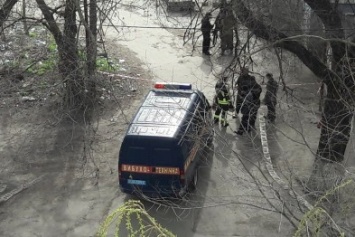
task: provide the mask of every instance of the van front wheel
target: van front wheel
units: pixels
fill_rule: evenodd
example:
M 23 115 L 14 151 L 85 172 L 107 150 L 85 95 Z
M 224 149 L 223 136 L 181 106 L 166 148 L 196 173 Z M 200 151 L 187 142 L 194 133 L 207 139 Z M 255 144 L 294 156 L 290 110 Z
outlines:
M 189 184 L 188 189 L 189 192 L 196 190 L 198 179 L 198 170 L 196 169 L 192 179 Z

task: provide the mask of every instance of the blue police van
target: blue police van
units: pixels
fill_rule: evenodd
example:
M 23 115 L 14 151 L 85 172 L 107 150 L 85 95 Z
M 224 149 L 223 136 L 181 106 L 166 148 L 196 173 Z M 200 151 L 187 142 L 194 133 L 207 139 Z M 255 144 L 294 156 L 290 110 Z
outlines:
M 129 126 L 121 145 L 118 162 L 119 184 L 120 188 L 123 192 L 139 196 L 143 195 L 159 197 L 168 196 L 182 196 L 187 192 L 193 190 L 196 186 L 198 178 L 198 166 L 200 161 L 203 156 L 203 151 L 213 143 L 213 126 L 211 106 L 203 93 L 198 90 L 193 90 L 191 84 L 167 83 L 156 83 L 153 89 L 148 93 Z

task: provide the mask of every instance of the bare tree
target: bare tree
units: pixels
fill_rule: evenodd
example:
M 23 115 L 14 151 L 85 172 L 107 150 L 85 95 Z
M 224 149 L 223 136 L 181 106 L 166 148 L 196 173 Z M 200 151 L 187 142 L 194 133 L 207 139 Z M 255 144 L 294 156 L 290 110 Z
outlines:
M 0 9 L 0 28 L 3 27 L 5 21 L 8 17 L 11 11 L 14 6 L 18 1 L 19 0 L 6 0 Z
M 86 41 L 87 66 L 83 68 L 80 63 L 79 55 L 78 40 L 79 31 L 77 19 L 77 12 L 81 11 L 81 7 L 79 1 L 73 0 L 67 0 L 64 6 L 53 7 L 42 0 L 35 0 L 44 17 L 44 20 L 40 20 L 45 27 L 51 32 L 57 45 L 59 58 L 59 71 L 62 77 L 65 94 L 64 97 L 64 104 L 71 108 L 78 108 L 85 109 L 94 102 L 95 94 L 94 76 L 96 68 L 96 55 L 97 15 L 96 11 L 97 7 L 96 0 L 91 0 L 89 4 L 89 9 L 85 9 L 85 16 L 84 22 L 80 22 L 85 26 L 87 40 Z M 18 1 L 7 0 L 0 10 L 0 26 L 3 27 L 5 21 Z M 40 19 L 37 17 L 29 16 L 31 20 Z M 23 14 L 22 17 L 25 23 L 27 16 Z M 59 9 L 64 7 L 64 12 L 59 12 Z M 84 7 L 87 7 L 87 3 L 84 1 Z M 23 3 L 23 13 L 26 6 Z M 87 75 L 91 75 L 87 81 Z M 63 22 L 61 17 L 65 18 Z
M 286 49 L 295 55 L 317 76 L 324 82 L 327 87 L 328 91 L 323 113 L 321 136 L 318 147 L 316 159 L 321 162 L 342 162 L 344 158 L 344 153 L 349 140 L 354 105 L 355 85 L 352 75 L 352 66 L 355 51 L 353 46 L 350 42 L 345 40 L 345 34 L 341 19 L 340 14 L 337 10 L 337 5 L 328 0 L 311 1 L 305 0 L 305 2 L 315 13 L 319 18 L 323 24 L 326 32 L 326 37 L 323 41 L 329 41 L 332 52 L 332 60 L 333 64 L 331 68 L 328 67 L 327 63 L 316 55 L 299 40 L 305 37 L 313 37 L 300 34 L 293 36 L 288 34 L 269 23 L 262 20 L 254 14 L 255 8 L 246 6 L 246 1 L 240 0 L 235 0 L 231 2 L 235 14 L 241 23 L 248 28 L 258 38 L 271 43 L 275 47 Z
M 50 7 L 42 0 L 36 0 L 36 1 L 46 20 L 45 25 L 52 34 L 58 47 L 59 59 L 59 70 L 63 78 L 66 94 L 64 100 L 66 105 L 73 106 L 81 106 L 84 99 L 85 88 L 84 79 L 81 71 L 80 70 L 77 40 L 78 29 L 76 21 L 76 4 L 74 0 L 67 0 L 65 5 L 64 18 L 65 19 L 63 31 L 62 32 L 54 17 Z
M 253 63 L 250 48 L 256 40 L 264 43 L 262 48 L 254 51 L 275 49 L 279 63 L 281 78 L 283 73 L 280 53 L 287 51 L 294 55 L 320 79 L 326 86 L 328 91 L 324 103 L 324 109 L 322 110 L 321 133 L 315 157 L 314 168 L 308 185 L 311 191 L 320 191 L 320 199 L 308 212 L 300 209 L 304 216 L 290 221 L 301 229 L 304 221 L 314 222 L 305 229 L 314 224 L 316 226 L 321 222 L 321 229 L 313 229 L 308 233 L 316 233 L 322 229 L 323 236 L 333 236 L 338 235 L 337 228 L 346 230 L 349 226 L 333 216 L 338 215 L 340 200 L 335 197 L 340 188 L 344 188 L 346 182 L 341 183 L 339 179 L 344 179 L 344 169 L 339 169 L 344 159 L 344 154 L 350 139 L 351 122 L 353 117 L 355 92 L 355 82 L 353 76 L 354 45 L 352 41 L 346 38 L 346 29 L 337 5 L 338 1 L 323 0 L 313 1 L 279 1 L 275 0 L 265 1 L 256 1 L 231 0 L 230 3 L 237 18 L 240 25 L 247 27 L 242 41 L 246 41 L 237 55 L 237 49 L 233 62 L 226 67 L 235 71 L 246 61 Z M 323 26 L 318 32 L 311 32 L 302 25 L 303 11 L 304 6 L 312 10 Z M 289 213 L 279 212 L 286 216 L 296 217 L 298 212 L 286 203 L 285 207 L 289 208 Z M 311 45 L 307 44 L 310 39 L 319 46 L 321 50 L 314 50 Z M 290 174 L 288 182 L 292 190 L 293 174 Z M 325 214 L 318 223 L 313 221 L 320 217 L 319 210 Z M 278 195 L 279 200 L 285 200 L 282 195 Z M 284 88 L 287 89 L 287 84 L 283 81 Z M 330 49 L 326 51 L 328 44 Z M 329 56 L 325 54 L 331 52 Z M 303 134 L 299 134 L 305 139 Z

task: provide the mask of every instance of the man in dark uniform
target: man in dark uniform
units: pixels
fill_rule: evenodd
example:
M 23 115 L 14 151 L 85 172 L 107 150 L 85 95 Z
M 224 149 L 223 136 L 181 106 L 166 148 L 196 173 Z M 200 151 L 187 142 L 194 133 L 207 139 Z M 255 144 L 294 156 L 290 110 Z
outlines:
M 224 55 L 225 50 L 230 50 L 230 53 L 233 54 L 234 42 L 234 30 L 237 36 L 236 23 L 236 19 L 234 16 L 231 6 L 228 4 L 223 4 L 220 8 L 219 14 L 217 16 L 215 22 L 215 28 L 213 34 L 214 35 L 213 40 L 213 45 L 217 44 L 216 43 L 218 34 L 219 34 L 221 40 L 220 43 L 221 51 L 221 55 Z
M 260 96 L 262 91 L 262 87 L 255 81 L 255 84 L 253 85 L 251 89 L 251 93 L 253 97 L 252 105 L 250 111 L 249 126 L 249 130 L 254 129 L 255 129 L 255 123 L 257 118 L 257 114 L 260 107 L 261 102 L 260 101 Z
M 272 74 L 267 72 L 266 77 L 268 80 L 266 86 L 266 91 L 264 99 L 264 103 L 267 107 L 268 109 L 268 113 L 266 117 L 264 117 L 270 121 L 270 122 L 274 122 L 276 118 L 276 112 L 275 108 L 277 103 L 277 98 L 278 84 L 274 79 Z
M 242 89 L 243 87 L 247 88 L 245 87 L 251 88 L 251 84 L 252 85 L 257 82 L 256 81 L 255 77 L 249 75 L 249 68 L 246 66 L 241 69 L 241 73 L 237 80 L 236 81 L 235 86 L 237 90 L 236 107 L 235 106 L 236 110 L 235 113 L 233 116 L 233 118 L 237 118 L 241 108 L 241 105 L 244 99 L 244 97 L 247 93 L 243 96 Z
M 242 102 L 240 110 L 242 114 L 242 119 L 241 124 L 238 130 L 239 131 L 235 131 L 236 134 L 241 135 L 245 132 L 249 132 L 252 130 L 250 129 L 255 129 L 255 124 L 257 116 L 257 113 L 260 106 L 260 95 L 262 91 L 262 89 L 260 85 L 254 80 L 255 81 L 251 81 L 252 84 L 242 86 L 241 93 L 242 98 L 244 98 Z
M 238 131 L 235 131 L 235 133 L 239 135 L 243 135 L 244 132 L 248 132 L 250 130 L 249 126 L 250 112 L 252 104 L 253 98 L 253 97 L 248 87 L 243 87 L 240 92 L 241 96 L 242 96 L 243 100 L 240 107 L 240 110 L 242 114 L 242 118 Z
M 220 36 L 223 23 L 224 11 L 223 7 L 222 9 L 221 7 L 219 14 L 218 14 L 214 23 L 213 38 L 213 46 L 215 46 L 217 42 L 218 36 Z M 222 42 L 221 43 L 222 45 Z
M 215 24 L 213 34 L 213 45 L 215 45 L 217 41 L 217 37 L 219 36 L 221 40 L 220 42 L 221 48 L 226 44 L 225 39 L 226 38 L 222 36 L 222 31 L 224 28 L 224 22 L 226 15 L 226 9 L 223 7 L 222 6 L 218 14 L 214 23 Z M 222 51 L 221 55 L 222 55 L 224 51 Z
M 224 77 L 216 83 L 215 88 L 216 94 L 215 99 L 216 109 L 214 117 L 214 123 L 218 123 L 220 121 L 223 127 L 224 126 L 225 127 L 229 125 L 229 124 L 226 119 L 226 114 L 229 109 L 230 109 L 231 105 L 231 97 L 229 92 L 229 88 L 227 84 L 227 81 L 228 77 Z
M 207 55 L 211 55 L 211 53 L 209 52 L 211 40 L 211 31 L 213 27 L 213 26 L 210 21 L 212 14 L 209 12 L 205 14 L 205 15 L 201 22 L 201 29 L 203 36 L 203 54 Z
M 235 23 L 235 19 L 232 11 L 231 8 L 227 7 L 228 8 L 223 9 L 220 17 L 221 19 L 220 35 L 221 41 L 221 55 L 224 55 L 225 50 L 230 50 L 230 53 L 234 54 L 233 53 L 234 44 L 233 40 L 234 36 L 234 31 L 233 33 Z

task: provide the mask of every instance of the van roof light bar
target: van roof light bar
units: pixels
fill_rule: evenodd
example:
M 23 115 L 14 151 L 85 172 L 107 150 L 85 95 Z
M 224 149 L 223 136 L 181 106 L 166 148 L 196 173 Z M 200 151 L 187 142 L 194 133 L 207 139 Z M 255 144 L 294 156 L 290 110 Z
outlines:
M 162 89 L 179 90 L 190 90 L 192 89 L 192 85 L 189 83 L 177 83 L 171 82 L 167 83 L 163 82 L 156 82 L 154 86 L 155 89 Z

